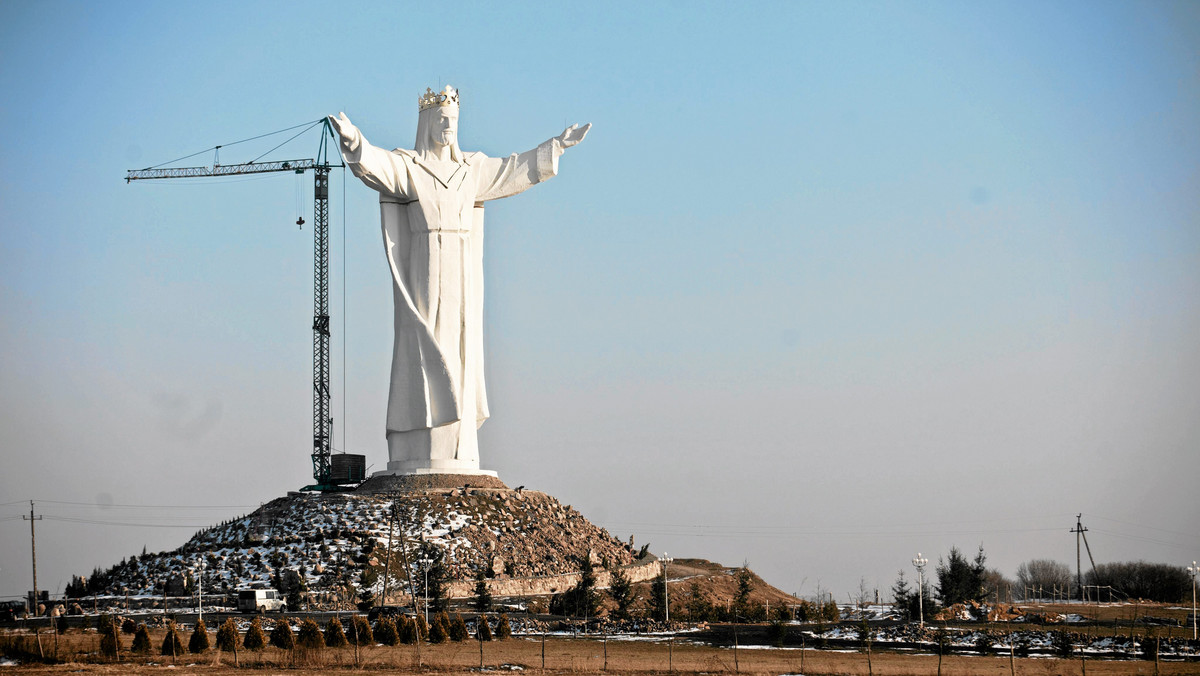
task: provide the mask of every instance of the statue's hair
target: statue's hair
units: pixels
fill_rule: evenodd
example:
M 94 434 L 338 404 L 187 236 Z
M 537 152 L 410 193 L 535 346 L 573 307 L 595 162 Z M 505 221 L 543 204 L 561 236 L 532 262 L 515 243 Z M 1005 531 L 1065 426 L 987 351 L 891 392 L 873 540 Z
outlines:
M 432 133 L 434 116 L 438 114 L 441 107 L 436 106 L 419 111 L 418 122 L 414 149 L 419 156 L 433 151 Z M 458 144 L 457 133 L 450 147 L 452 160 L 456 162 L 462 162 L 463 156 Z

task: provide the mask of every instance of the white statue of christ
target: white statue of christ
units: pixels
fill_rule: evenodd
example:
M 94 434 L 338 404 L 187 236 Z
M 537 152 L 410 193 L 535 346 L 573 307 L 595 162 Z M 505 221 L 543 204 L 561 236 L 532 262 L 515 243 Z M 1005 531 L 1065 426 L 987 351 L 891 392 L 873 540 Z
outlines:
M 384 246 L 394 290 L 394 343 L 386 426 L 389 457 L 386 474 L 495 474 L 480 469 L 477 429 L 489 416 L 484 379 L 482 326 L 484 202 L 514 195 L 557 174 L 560 154 L 584 139 L 591 125 L 574 125 L 530 151 L 500 159 L 460 150 L 457 139 L 459 93 L 448 86 L 441 92 L 428 91 L 419 98 L 419 119 L 414 149 L 385 150 L 370 144 L 343 113 L 328 119 L 339 135 L 342 156 L 354 175 L 379 193 Z

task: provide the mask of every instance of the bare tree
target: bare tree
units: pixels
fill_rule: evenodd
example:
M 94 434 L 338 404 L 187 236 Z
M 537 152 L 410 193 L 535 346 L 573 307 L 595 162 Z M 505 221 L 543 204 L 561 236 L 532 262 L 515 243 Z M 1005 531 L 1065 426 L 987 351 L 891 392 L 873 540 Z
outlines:
M 1057 561 L 1045 559 L 1034 559 L 1019 565 L 1016 573 L 1018 585 L 1023 595 L 1026 589 L 1044 589 L 1049 590 L 1057 588 L 1062 589 L 1069 588 L 1072 578 L 1072 574 L 1068 565 Z

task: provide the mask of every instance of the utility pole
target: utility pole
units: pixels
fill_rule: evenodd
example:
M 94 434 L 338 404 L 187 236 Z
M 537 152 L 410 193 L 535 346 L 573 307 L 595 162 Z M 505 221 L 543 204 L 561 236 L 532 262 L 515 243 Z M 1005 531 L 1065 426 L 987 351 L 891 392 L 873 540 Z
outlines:
M 200 563 L 200 573 L 198 579 L 198 610 L 199 620 L 203 622 L 203 577 L 205 569 L 205 559 L 203 554 L 201 554 Z
M 37 583 L 36 566 L 36 544 L 35 521 L 44 518 L 41 516 L 35 516 L 34 511 L 34 501 L 30 500 L 31 509 L 29 517 L 22 516 L 22 519 L 29 520 L 31 529 L 32 578 L 33 586 L 33 596 L 30 611 L 34 616 L 38 616 L 37 610 L 39 599 Z
M 423 557 L 419 560 L 422 565 L 424 572 L 424 614 L 427 628 L 429 624 L 429 600 L 428 577 L 428 573 L 430 565 L 433 561 L 427 557 Z
M 387 556 L 385 560 L 385 568 L 383 586 L 383 590 L 380 601 L 380 607 L 386 606 L 386 600 L 390 570 L 390 563 L 392 556 L 392 545 L 394 537 L 394 531 L 397 508 L 396 500 L 396 496 L 393 496 L 393 501 L 390 512 L 389 531 L 389 538 L 387 550 Z
M 1069 532 L 1076 534 L 1077 554 L 1077 586 L 1080 591 L 1080 596 L 1082 600 L 1081 554 L 1081 537 L 1088 529 L 1082 526 L 1081 521 L 1081 513 L 1077 515 L 1077 523 L 1075 528 Z M 1090 549 L 1089 554 L 1090 557 Z
M 1196 604 L 1196 580 L 1197 574 L 1200 569 L 1197 565 L 1197 561 L 1193 561 L 1192 566 L 1187 569 L 1192 578 L 1192 611 L 1193 633 L 1193 641 L 1197 640 L 1197 625 Z
M 674 560 L 664 552 L 662 560 L 663 564 L 664 599 L 664 616 L 665 622 L 669 629 L 669 596 L 667 566 Z
M 415 582 L 415 578 L 407 556 L 407 541 L 405 533 L 407 532 L 407 521 L 406 516 L 399 512 L 397 507 L 397 514 L 401 520 L 401 534 L 400 551 L 405 574 L 408 579 L 414 616 L 418 609 Z

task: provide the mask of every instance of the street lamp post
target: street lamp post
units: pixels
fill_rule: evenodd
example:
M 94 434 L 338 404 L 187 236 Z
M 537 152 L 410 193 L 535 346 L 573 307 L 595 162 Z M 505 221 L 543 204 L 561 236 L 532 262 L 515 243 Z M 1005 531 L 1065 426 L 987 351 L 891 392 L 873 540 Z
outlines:
M 199 620 L 203 622 L 203 577 L 205 569 L 205 560 L 202 553 L 201 555 L 200 564 L 200 573 L 198 581 L 198 598 Z
M 1188 570 L 1192 577 L 1193 597 L 1192 609 L 1193 629 L 1193 641 L 1197 640 L 1197 632 L 1196 601 L 1196 580 L 1197 574 L 1200 570 L 1197 566 L 1197 562 L 1193 561 L 1192 566 L 1188 568 Z
M 919 624 L 922 629 L 924 625 L 923 608 L 924 585 L 923 578 L 924 567 L 928 564 L 928 559 L 922 557 L 920 551 L 912 561 L 918 572 Z
M 663 566 L 664 596 L 664 612 L 665 622 L 669 625 L 669 596 L 667 583 L 668 579 L 667 572 L 667 565 L 674 560 L 665 553 L 662 558 Z
M 433 559 L 427 558 L 422 558 L 418 560 L 422 565 L 424 573 L 424 613 L 426 625 L 429 626 L 429 601 L 428 578 L 428 571 Z

